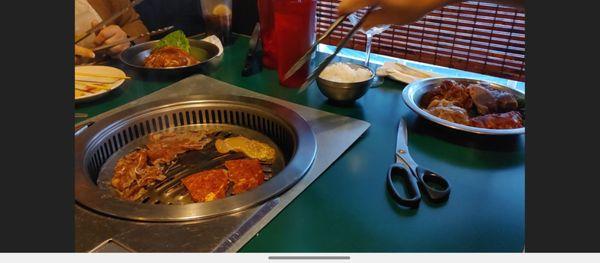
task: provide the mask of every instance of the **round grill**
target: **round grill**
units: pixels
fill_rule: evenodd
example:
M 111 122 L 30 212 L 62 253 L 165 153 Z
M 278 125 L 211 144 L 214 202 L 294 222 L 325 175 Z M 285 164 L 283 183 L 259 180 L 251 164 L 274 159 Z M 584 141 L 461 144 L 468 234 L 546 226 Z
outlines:
M 240 211 L 264 202 L 288 189 L 301 179 L 312 163 L 316 152 L 316 142 L 315 137 L 307 122 L 295 112 L 278 104 L 254 98 L 234 96 L 191 96 L 184 99 L 170 99 L 154 101 L 118 112 L 94 123 L 75 134 L 75 195 L 77 202 L 83 206 L 101 213 L 121 218 L 145 221 L 181 221 L 201 219 Z M 272 178 L 251 191 L 205 203 L 190 203 L 175 205 L 164 203 L 145 203 L 122 200 L 113 191 L 97 184 L 101 171 L 110 170 L 116 158 L 127 153 L 150 133 L 171 129 L 185 129 L 191 127 L 208 127 L 217 128 L 221 126 L 228 131 L 239 131 L 249 137 L 268 139 L 281 156 L 280 167 L 273 170 Z

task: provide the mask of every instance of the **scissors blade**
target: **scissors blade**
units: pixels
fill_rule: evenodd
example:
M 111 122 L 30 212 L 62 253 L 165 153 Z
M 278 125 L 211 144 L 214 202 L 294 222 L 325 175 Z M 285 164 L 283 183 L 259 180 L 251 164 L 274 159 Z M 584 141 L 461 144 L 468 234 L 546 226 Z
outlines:
M 406 121 L 402 118 L 400 118 L 398 126 L 397 136 L 396 147 L 396 158 L 397 162 L 401 160 L 400 156 L 399 158 L 399 153 L 403 153 L 407 151 L 407 143 L 408 145 L 407 138 L 407 128 Z

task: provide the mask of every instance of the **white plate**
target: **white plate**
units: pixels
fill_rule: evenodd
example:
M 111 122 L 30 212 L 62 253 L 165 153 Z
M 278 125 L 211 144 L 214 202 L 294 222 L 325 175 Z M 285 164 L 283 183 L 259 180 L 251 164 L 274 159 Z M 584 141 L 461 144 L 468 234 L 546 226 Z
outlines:
M 75 76 L 75 80 L 83 80 L 99 82 L 107 82 L 111 84 L 98 84 L 106 87 L 106 90 L 100 91 L 75 98 L 76 103 L 82 102 L 86 102 L 94 100 L 106 95 L 111 91 L 115 90 L 124 83 L 125 79 L 109 78 L 105 77 L 83 76 Z M 75 66 L 75 73 L 87 73 L 100 75 L 104 75 L 124 77 L 126 76 L 125 72 L 117 68 L 105 66 Z M 80 85 L 82 84 L 75 83 L 75 85 Z

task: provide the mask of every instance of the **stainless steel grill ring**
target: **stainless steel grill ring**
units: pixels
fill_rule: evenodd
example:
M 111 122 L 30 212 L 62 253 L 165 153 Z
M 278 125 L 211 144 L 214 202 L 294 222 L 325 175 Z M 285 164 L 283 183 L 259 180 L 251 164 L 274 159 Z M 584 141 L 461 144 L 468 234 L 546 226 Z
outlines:
M 103 214 L 125 219 L 158 222 L 181 221 L 195 220 L 237 212 L 259 204 L 287 190 L 300 180 L 310 167 L 316 155 L 316 142 L 315 135 L 306 121 L 294 111 L 278 104 L 254 98 L 235 96 L 187 96 L 183 98 L 166 99 L 154 101 L 118 112 L 100 120 L 75 133 L 75 197 L 78 204 Z M 125 201 L 105 190 L 99 188 L 96 182 L 100 169 L 109 157 L 129 143 L 150 133 L 176 127 L 202 124 L 227 124 L 240 126 L 262 133 L 276 143 L 283 154 L 286 164 L 282 171 L 255 189 L 241 194 L 210 202 L 179 205 L 147 204 Z

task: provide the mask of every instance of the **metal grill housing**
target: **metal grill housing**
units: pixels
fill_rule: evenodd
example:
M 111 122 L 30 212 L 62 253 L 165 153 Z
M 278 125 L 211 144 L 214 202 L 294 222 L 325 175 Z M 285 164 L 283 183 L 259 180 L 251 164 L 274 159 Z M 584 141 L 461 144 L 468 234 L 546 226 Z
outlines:
M 121 111 L 96 122 L 77 133 L 75 137 L 75 195 L 77 202 L 85 207 L 101 213 L 121 218 L 146 221 L 179 221 L 194 220 L 236 212 L 256 205 L 283 192 L 292 186 L 306 173 L 313 161 L 316 151 L 316 142 L 315 137 L 307 122 L 299 115 L 290 109 L 274 103 L 254 98 L 235 96 L 192 96 L 185 98 L 158 100 Z M 141 204 L 122 200 L 100 188 L 96 183 L 100 171 L 108 159 L 125 146 L 151 133 L 173 128 L 204 124 L 218 124 L 238 126 L 255 131 L 271 139 L 283 154 L 285 168 L 270 180 L 249 192 L 206 203 L 198 203 L 174 206 Z

